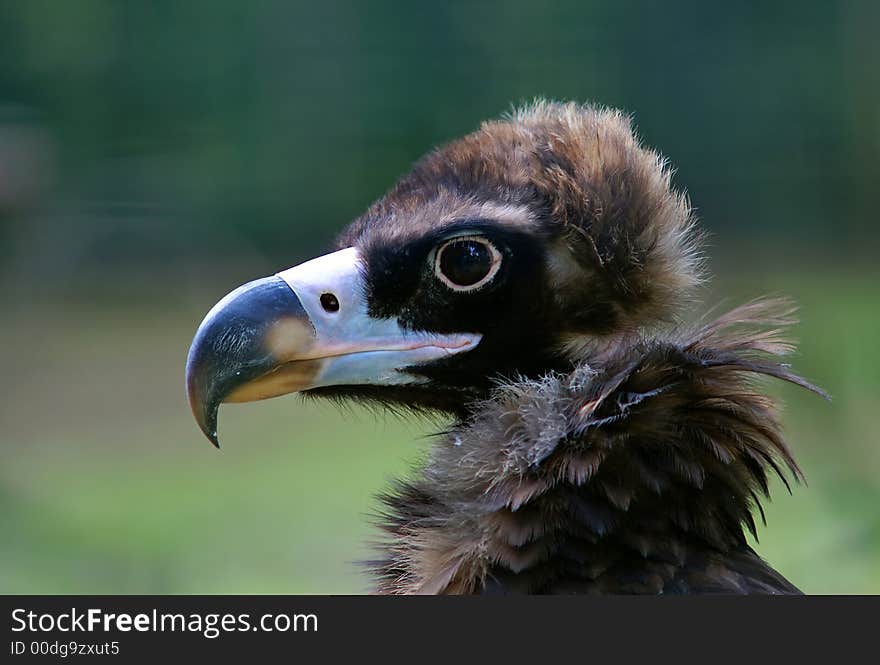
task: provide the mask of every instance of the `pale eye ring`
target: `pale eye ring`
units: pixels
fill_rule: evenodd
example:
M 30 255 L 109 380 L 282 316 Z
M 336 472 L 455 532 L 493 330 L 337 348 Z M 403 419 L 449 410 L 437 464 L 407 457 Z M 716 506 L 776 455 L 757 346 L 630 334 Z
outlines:
M 434 274 L 446 286 L 454 291 L 463 292 L 473 291 L 484 287 L 494 279 L 501 266 L 503 256 L 491 241 L 481 236 L 460 236 L 446 241 L 437 248 L 434 260 Z

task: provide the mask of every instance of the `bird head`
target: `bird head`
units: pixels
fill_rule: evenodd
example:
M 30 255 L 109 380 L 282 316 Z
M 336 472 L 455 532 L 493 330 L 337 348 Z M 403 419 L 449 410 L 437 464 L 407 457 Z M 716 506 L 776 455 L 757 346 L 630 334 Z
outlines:
M 342 232 L 333 252 L 236 288 L 212 308 L 194 336 L 187 363 L 187 389 L 192 410 L 203 432 L 217 444 L 217 413 L 221 403 L 258 400 L 294 392 L 364 399 L 466 415 L 500 379 L 538 376 L 570 367 L 616 339 L 670 321 L 699 279 L 699 261 L 691 211 L 686 198 L 671 187 L 669 171 L 660 155 L 639 145 L 626 115 L 597 107 L 540 102 L 482 126 L 478 131 L 427 154 L 386 194 Z

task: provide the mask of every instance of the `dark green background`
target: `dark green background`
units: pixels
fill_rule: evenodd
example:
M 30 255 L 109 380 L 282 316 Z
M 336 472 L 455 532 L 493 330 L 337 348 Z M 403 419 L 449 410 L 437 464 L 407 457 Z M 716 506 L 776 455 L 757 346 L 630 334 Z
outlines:
M 242 2 L 57 2 L 34 0 L 0 4 L 0 354 L 5 378 L 0 414 L 0 590 L 22 592 L 332 592 L 365 590 L 366 580 L 349 561 L 365 556 L 371 494 L 421 456 L 431 424 L 378 419 L 355 408 L 349 413 L 291 398 L 223 411 L 226 447 L 218 455 L 190 423 L 181 383 L 186 348 L 199 319 L 219 296 L 246 279 L 267 274 L 321 252 L 339 230 L 424 152 L 536 96 L 602 103 L 631 111 L 645 141 L 669 156 L 711 236 L 709 252 L 716 279 L 706 293 L 706 306 L 772 292 L 793 295 L 803 306 L 797 367 L 832 393 L 834 404 L 773 387 L 788 403 L 786 423 L 811 485 L 771 503 L 759 549 L 805 590 L 820 592 L 880 592 L 880 385 L 876 202 L 880 181 L 880 4 L 868 1 L 787 3 L 621 2 L 340 3 Z

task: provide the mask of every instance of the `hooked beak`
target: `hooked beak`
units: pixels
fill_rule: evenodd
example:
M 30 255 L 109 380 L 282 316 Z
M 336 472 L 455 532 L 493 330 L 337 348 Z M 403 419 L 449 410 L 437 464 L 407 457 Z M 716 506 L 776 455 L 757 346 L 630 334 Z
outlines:
M 349 248 L 323 256 L 272 276 L 247 283 L 227 295 L 212 308 L 197 330 L 187 357 L 186 382 L 189 402 L 198 425 L 215 446 L 219 446 L 217 428 L 219 405 L 224 402 L 243 402 L 259 400 L 320 387 L 339 385 L 403 385 L 425 380 L 405 369 L 474 349 L 482 337 L 478 334 L 436 334 L 406 330 L 395 320 L 369 317 L 358 250 Z

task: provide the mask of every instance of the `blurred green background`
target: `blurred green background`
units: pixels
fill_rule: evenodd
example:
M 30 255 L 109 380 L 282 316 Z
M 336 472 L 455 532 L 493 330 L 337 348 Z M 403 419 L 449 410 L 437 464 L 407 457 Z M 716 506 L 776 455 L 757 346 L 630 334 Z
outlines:
M 4 377 L 0 410 L 0 591 L 7 593 L 230 593 L 363 592 L 369 583 L 353 562 L 368 555 L 372 493 L 419 461 L 435 423 L 383 419 L 355 407 L 348 411 L 288 398 L 223 410 L 224 448 L 218 453 L 200 436 L 188 411 L 182 385 L 184 359 L 193 331 L 208 308 L 230 288 L 322 252 L 335 234 L 425 151 L 534 96 L 601 102 L 633 112 L 643 139 L 669 156 L 711 236 L 712 281 L 705 304 L 734 303 L 764 293 L 789 294 L 801 304 L 799 370 L 835 396 L 832 404 L 778 385 L 790 439 L 810 482 L 790 496 L 777 485 L 758 549 L 804 591 L 823 593 L 880 593 L 880 374 L 876 203 L 880 186 L 880 4 L 872 1 L 755 4 L 501 1 L 469 3 L 124 2 L 27 0 L 0 4 L 0 357 Z

